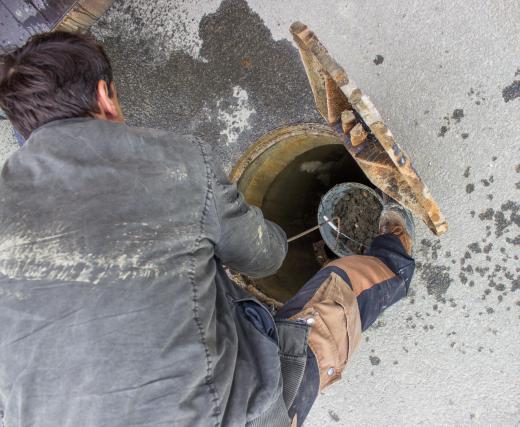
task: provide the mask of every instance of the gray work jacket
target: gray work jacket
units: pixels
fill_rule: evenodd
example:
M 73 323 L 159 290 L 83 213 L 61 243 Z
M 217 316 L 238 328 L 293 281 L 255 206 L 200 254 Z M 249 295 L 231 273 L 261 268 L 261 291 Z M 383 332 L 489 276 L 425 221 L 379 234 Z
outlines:
M 283 388 L 284 351 L 304 356 L 302 335 L 307 331 L 288 321 L 278 326 L 278 343 L 258 330 L 244 316 L 236 302 L 249 296 L 230 282 L 221 264 L 253 277 L 269 275 L 278 269 L 287 251 L 286 235 L 278 226 L 264 219 L 259 209 L 247 205 L 233 184 L 229 182 L 204 145 L 194 137 L 87 118 L 54 121 L 34 131 L 26 144 L 9 158 L 1 172 L 0 193 L 0 415 L 6 427 L 24 426 L 81 427 L 148 426 L 289 425 L 286 407 L 291 399 Z

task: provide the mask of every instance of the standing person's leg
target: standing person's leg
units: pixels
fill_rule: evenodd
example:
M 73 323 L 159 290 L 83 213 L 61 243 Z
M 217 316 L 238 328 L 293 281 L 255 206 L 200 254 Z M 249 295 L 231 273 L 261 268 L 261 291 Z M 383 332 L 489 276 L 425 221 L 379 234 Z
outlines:
M 305 373 L 293 404 L 289 410 L 289 415 L 296 420 L 296 425 L 301 426 L 317 396 L 318 392 L 339 379 L 344 368 L 360 342 L 361 332 L 367 329 L 377 318 L 382 311 L 402 298 L 407 294 L 415 266 L 410 254 L 414 235 L 413 223 L 408 212 L 391 200 L 385 199 L 385 204 L 380 221 L 380 235 L 376 237 L 364 255 L 343 257 L 330 263 L 313 277 L 282 308 L 277 314 L 277 318 L 303 321 L 311 326 L 308 342 L 309 349 Z

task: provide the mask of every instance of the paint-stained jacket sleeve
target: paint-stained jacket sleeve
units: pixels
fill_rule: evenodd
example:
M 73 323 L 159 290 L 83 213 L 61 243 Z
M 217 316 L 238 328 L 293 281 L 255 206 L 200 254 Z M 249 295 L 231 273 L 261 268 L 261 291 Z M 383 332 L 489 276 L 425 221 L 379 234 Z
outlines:
M 280 267 L 286 255 L 288 247 L 286 234 L 278 225 L 265 219 L 260 209 L 247 204 L 242 195 L 238 192 L 236 184 L 230 183 L 219 164 L 210 158 L 209 164 L 210 166 L 211 184 L 219 231 L 219 237 L 216 243 L 216 255 L 223 264 L 236 271 L 253 278 L 265 277 L 274 274 Z

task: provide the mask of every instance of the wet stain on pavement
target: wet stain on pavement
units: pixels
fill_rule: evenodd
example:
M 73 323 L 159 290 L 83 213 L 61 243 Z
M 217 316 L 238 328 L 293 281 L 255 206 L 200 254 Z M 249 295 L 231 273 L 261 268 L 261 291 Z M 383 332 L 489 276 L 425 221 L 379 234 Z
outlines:
M 492 176 L 488 177 L 490 178 L 485 179 L 481 179 L 480 182 L 486 187 L 490 186 L 494 181 L 494 177 Z
M 480 299 L 490 303 L 477 314 L 493 316 L 496 312 L 498 304 L 506 311 L 512 310 L 511 303 L 516 304 L 516 296 L 520 289 L 520 269 L 517 262 L 520 256 L 507 248 L 508 244 L 518 248 L 520 244 L 520 204 L 515 201 L 509 200 L 493 208 L 485 207 L 477 216 L 474 211 L 470 212 L 471 217 L 476 217 L 485 224 L 485 234 L 481 239 L 468 243 L 465 250 L 459 260 L 459 270 L 455 280 L 452 276 L 452 266 L 446 265 L 451 259 L 451 251 L 442 251 L 441 240 L 433 240 L 423 239 L 418 249 L 422 259 L 417 264 L 417 274 L 424 284 L 429 295 L 433 296 L 437 302 L 453 306 L 457 306 L 453 298 L 448 298 L 448 289 L 457 282 L 462 285 L 471 288 L 479 289 L 482 293 Z M 413 329 L 417 327 L 416 320 L 410 315 L 406 320 L 406 327 Z M 481 180 L 483 186 L 489 186 L 495 181 L 494 176 Z M 436 262 L 442 252 L 445 260 L 444 265 Z M 471 175 L 469 166 L 462 175 L 467 178 Z M 426 331 L 430 330 L 429 325 L 423 322 L 422 329 Z M 504 242 L 503 246 L 493 251 L 500 242 Z M 434 312 L 438 311 L 439 304 L 435 304 Z M 471 315 L 466 311 L 465 317 Z M 473 192 L 472 184 L 468 184 Z M 494 298 L 495 303 L 491 304 Z
M 451 268 L 447 266 L 430 261 L 438 261 L 442 250 L 440 240 L 433 240 L 423 239 L 418 250 L 425 261 L 416 263 L 417 273 L 426 286 L 426 289 L 429 295 L 433 296 L 438 302 L 446 303 L 446 299 L 445 296 L 450 286 L 454 281 L 451 275 Z
M 451 116 L 447 115 L 443 117 L 445 124 L 441 126 L 441 127 L 437 135 L 439 137 L 444 137 L 451 127 L 452 121 L 455 124 L 459 124 L 464 116 L 464 112 L 463 109 L 457 108 L 452 112 Z M 470 136 L 468 133 L 464 133 L 463 140 Z
M 520 97 L 520 80 L 516 80 L 506 87 L 502 89 L 502 96 L 504 100 L 506 103 Z
M 492 219 L 494 215 L 494 210 L 491 208 L 489 208 L 479 214 L 479 219 L 482 221 L 486 220 L 490 220 Z
M 482 89 L 475 89 L 471 87 L 467 94 L 472 100 L 475 104 L 476 105 L 481 105 L 486 99 L 483 95 Z
M 517 235 L 516 237 L 512 239 L 510 238 L 506 238 L 506 242 L 507 242 L 514 245 L 520 245 L 520 235 Z
M 181 51 L 176 51 L 162 64 L 155 64 L 153 45 L 136 37 L 135 43 L 122 42 L 118 34 L 117 23 L 111 23 L 111 37 L 105 37 L 104 43 L 112 60 L 116 81 L 127 120 L 132 125 L 160 128 L 194 134 L 214 146 L 216 153 L 228 171 L 234 161 L 261 135 L 279 126 L 302 122 L 322 122 L 321 116 L 316 112 L 312 94 L 297 49 L 287 40 L 275 41 L 259 16 L 251 10 L 245 0 L 224 0 L 214 14 L 206 15 L 199 24 L 199 36 L 202 41 L 199 60 Z
M 373 62 L 375 65 L 379 65 L 383 63 L 384 62 L 384 58 L 383 56 L 378 54 L 374 59 Z
M 451 118 L 456 122 L 454 123 L 460 123 L 461 119 L 465 116 L 464 115 L 463 109 L 455 109 L 452 114 Z
M 498 209 L 488 208 L 482 211 L 477 217 L 486 224 L 486 235 L 483 239 L 468 244 L 464 257 L 460 259 L 460 270 L 459 277 L 461 284 L 474 287 L 476 278 L 481 282 L 483 278 L 487 285 L 481 296 L 481 300 L 486 300 L 491 296 L 493 291 L 496 292 L 497 305 L 503 303 L 508 296 L 520 290 L 520 268 L 512 266 L 517 266 L 518 255 L 511 255 L 511 251 L 503 245 L 496 254 L 492 253 L 493 246 L 500 240 L 516 247 L 520 244 L 520 234 L 511 235 L 513 231 L 517 233 L 520 226 L 520 206 L 517 202 L 510 200 L 501 204 Z M 491 315 L 495 313 L 496 307 L 487 307 L 485 311 L 478 313 Z M 494 233 L 493 242 L 487 241 Z M 505 308 L 510 311 L 510 306 Z
M 328 414 L 332 421 L 333 420 L 334 422 L 338 422 L 340 421 L 340 417 L 332 410 L 328 410 Z
M 418 269 L 420 272 L 420 277 L 426 284 L 428 294 L 434 296 L 439 301 L 446 302 L 444 297 L 453 280 L 450 274 L 450 267 L 441 265 L 435 265 L 431 263 L 418 263 Z
M 379 357 L 375 356 L 369 356 L 370 361 L 373 366 L 379 365 L 381 360 L 380 359 Z

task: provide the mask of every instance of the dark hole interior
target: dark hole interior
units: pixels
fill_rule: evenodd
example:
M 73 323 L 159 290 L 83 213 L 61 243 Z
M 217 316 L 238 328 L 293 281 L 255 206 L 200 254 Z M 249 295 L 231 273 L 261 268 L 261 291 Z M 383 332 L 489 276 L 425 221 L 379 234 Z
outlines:
M 275 179 L 264 196 L 262 207 L 265 217 L 281 225 L 289 238 L 317 224 L 317 209 L 322 196 L 336 184 L 344 182 L 359 182 L 374 187 L 342 145 L 332 144 L 314 148 L 295 158 Z M 289 244 L 288 254 L 280 270 L 274 275 L 267 278 L 255 280 L 256 286 L 266 294 L 282 302 L 287 300 L 311 278 L 321 267 L 316 257 L 313 244 L 322 240 L 319 230 L 317 230 Z M 325 248 L 326 253 L 330 258 L 334 257 L 333 252 Z

